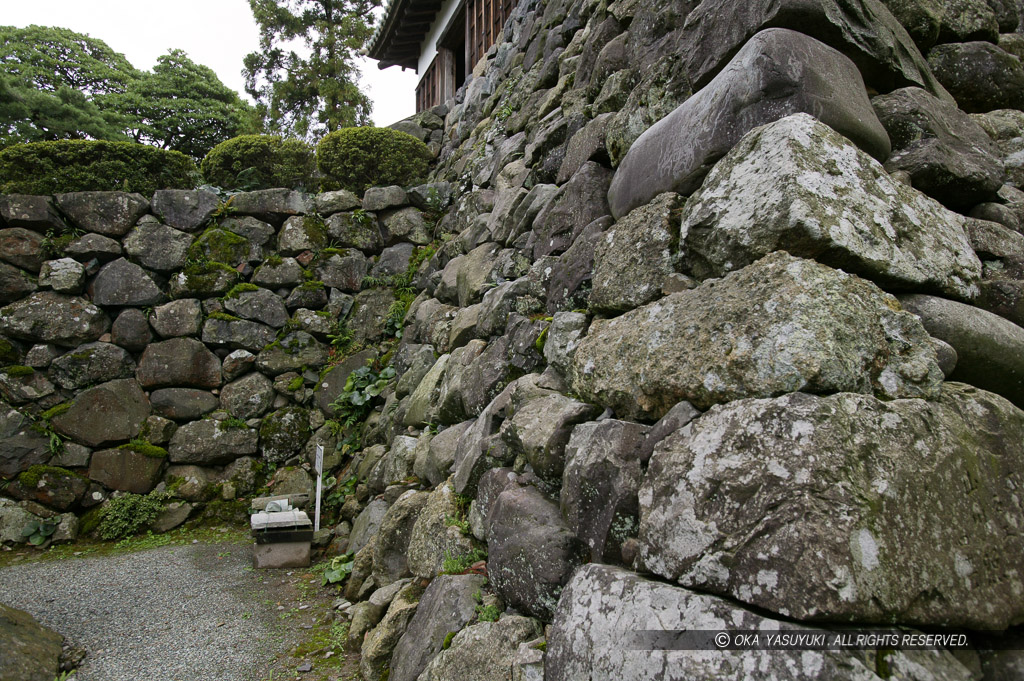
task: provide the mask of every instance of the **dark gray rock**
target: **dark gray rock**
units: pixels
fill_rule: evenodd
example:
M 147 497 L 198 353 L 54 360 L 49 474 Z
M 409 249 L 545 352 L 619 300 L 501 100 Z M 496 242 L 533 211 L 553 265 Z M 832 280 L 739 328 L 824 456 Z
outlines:
M 0 332 L 10 337 L 36 342 L 52 343 L 60 346 L 73 347 L 96 340 L 110 329 L 110 320 L 101 309 L 84 298 L 45 291 L 34 293 L 0 309 Z
M 284 302 L 287 310 L 296 310 L 302 308 L 307 308 L 311 310 L 319 310 L 328 305 L 329 301 L 328 293 L 322 281 L 309 281 L 293 289 L 288 295 Z M 332 309 L 332 313 L 335 318 L 344 316 L 343 314 L 335 313 Z M 332 292 L 338 289 L 331 289 Z
M 205 224 L 219 204 L 218 196 L 212 192 L 204 190 L 157 190 L 152 199 L 152 211 L 165 223 L 176 229 L 192 233 Z
M 239 280 L 239 271 L 223 263 L 210 261 L 204 264 L 190 265 L 183 270 L 172 275 L 168 280 L 169 295 L 173 298 L 195 298 L 208 299 L 226 294 Z
M 57 205 L 73 224 L 83 230 L 110 236 L 124 236 L 147 211 L 151 205 L 141 194 L 116 191 L 87 191 L 59 194 L 55 196 Z
M 92 385 L 116 379 L 134 377 L 136 365 L 130 354 L 123 348 L 109 343 L 95 342 L 80 346 L 54 359 L 51 364 L 49 374 L 53 381 L 64 388 L 75 390 Z
M 139 266 L 121 258 L 104 265 L 89 286 L 89 291 L 94 304 L 106 306 L 126 306 L 143 307 L 155 305 L 165 302 L 166 297 L 148 273 Z
M 368 361 L 374 359 L 375 353 L 371 350 L 364 350 L 331 367 L 319 381 L 314 393 L 314 399 L 317 406 L 329 418 L 336 416 L 336 410 L 331 406 L 342 392 L 349 375 L 355 370 L 367 365 Z
M 561 511 L 570 529 L 589 547 L 591 563 L 620 563 L 622 559 L 622 545 L 629 537 L 635 537 L 639 527 L 639 512 L 638 493 L 643 477 L 641 456 L 643 443 L 650 427 L 628 422 L 609 419 L 581 424 L 574 428 L 566 450 L 560 502 Z
M 406 193 L 401 187 L 392 185 L 383 187 L 371 187 L 366 190 L 363 197 L 362 208 L 367 211 L 378 211 L 386 209 L 404 206 L 408 204 L 408 199 Z
M 361 252 L 355 249 L 347 249 L 343 254 L 331 253 L 325 258 L 321 257 L 315 263 L 314 270 L 316 277 L 329 287 L 349 292 L 358 292 L 361 288 L 362 280 L 366 276 L 369 266 L 367 259 Z
M 584 399 L 613 408 L 620 417 L 657 419 L 683 399 L 700 408 L 747 397 L 766 397 L 799 390 L 812 393 L 857 392 L 888 397 L 935 397 L 943 377 L 923 326 L 911 314 L 900 311 L 896 300 L 867 281 L 779 251 L 742 270 L 689 291 L 674 294 L 610 320 L 595 320 L 574 355 L 569 385 Z
M 268 462 L 277 463 L 285 461 L 300 451 L 312 434 L 309 411 L 303 408 L 295 406 L 290 406 L 273 412 L 264 417 L 259 427 L 260 447 L 263 456 Z
M 700 279 L 719 276 L 780 248 L 798 256 L 819 259 L 824 263 L 903 290 L 939 290 L 968 301 L 976 295 L 981 266 L 965 241 L 963 218 L 889 176 L 879 164 L 828 127 L 805 114 L 797 114 L 751 131 L 717 164 L 704 183 L 683 208 L 680 231 L 681 249 L 690 274 Z
M 278 233 L 277 250 L 282 256 L 295 256 L 305 251 L 316 250 L 326 247 L 328 237 L 326 228 L 322 220 L 314 216 L 294 216 L 287 218 Z
M 221 391 L 220 404 L 231 416 L 245 420 L 261 416 L 271 407 L 275 395 L 272 383 L 269 379 L 258 372 L 252 372 L 225 385 Z
M 29 613 L 0 604 L 0 640 L 4 643 L 0 651 L 0 669 L 4 670 L 5 681 L 32 681 L 51 680 L 59 675 L 64 637 L 39 623 Z
M 150 399 L 154 413 L 160 416 L 177 421 L 189 421 L 197 419 L 218 408 L 220 402 L 217 396 L 207 391 L 191 388 L 166 388 L 152 391 Z
M 139 433 L 143 423 L 150 413 L 150 403 L 136 379 L 119 379 L 102 384 L 79 393 L 72 402 L 70 407 L 52 418 L 51 423 L 55 431 L 81 444 L 92 447 L 130 440 Z
M 425 506 L 430 494 L 411 490 L 406 492 L 390 506 L 382 519 L 374 549 L 373 560 L 373 578 L 375 583 L 381 586 L 385 586 L 410 575 L 407 559 L 407 552 L 414 524 Z
M 711 410 L 658 444 L 639 495 L 641 510 L 640 541 L 643 566 L 657 575 L 709 593 L 722 594 L 793 619 L 999 629 L 1021 618 L 1022 603 L 1009 595 L 1021 588 L 1021 575 L 1014 569 L 1024 555 L 1024 545 L 1011 528 L 1022 502 L 1016 493 L 1024 459 L 1024 413 L 1001 397 L 962 384 L 946 383 L 938 400 L 902 399 L 884 402 L 869 396 L 844 393 L 823 397 L 797 393 L 774 399 L 741 400 Z
M 88 262 L 94 259 L 100 262 L 107 262 L 121 256 L 122 250 L 120 243 L 113 239 L 97 234 L 86 234 L 71 242 L 64 250 L 65 255 L 72 257 L 80 262 Z
M 34 421 L 23 413 L 9 406 L 0 407 L 0 476 L 10 478 L 34 465 L 42 465 L 50 459 L 49 438 L 33 428 Z
M 379 531 L 381 523 L 388 508 L 387 501 L 378 498 L 371 501 L 360 513 L 353 523 L 347 546 L 346 553 L 355 554 L 368 544 L 371 538 L 376 536 Z
M 227 464 L 241 457 L 252 455 L 257 452 L 258 435 L 255 429 L 234 426 L 212 419 L 204 419 L 184 424 L 175 431 L 169 446 L 169 461 L 176 464 L 219 465 Z
M 370 272 L 370 277 L 384 278 L 405 273 L 409 266 L 409 262 L 414 250 L 413 243 L 400 243 L 384 249 L 377 261 L 373 266 Z
M 358 342 L 376 342 L 384 337 L 391 307 L 395 300 L 393 290 L 385 288 L 365 290 L 356 295 L 353 303 L 352 310 L 347 325 L 353 332 L 353 341 Z
M 44 237 L 37 232 L 19 227 L 13 227 L 5 229 L 0 229 L 0 259 L 20 268 L 37 274 L 46 258 L 44 252 Z
M 165 338 L 187 336 L 197 336 L 200 331 L 203 318 L 202 311 L 202 306 L 199 300 L 190 298 L 177 300 L 155 307 L 148 321 L 156 333 Z
M 299 285 L 304 281 L 303 269 L 294 258 L 286 257 L 279 260 L 269 260 L 257 267 L 252 276 L 250 283 L 271 288 L 288 287 Z
M 286 218 L 296 215 L 308 214 L 313 212 L 315 205 L 312 199 L 304 193 L 283 188 L 261 190 L 234 195 L 232 203 L 236 213 L 240 215 L 250 215 L 274 224 L 281 224 Z
M 909 174 L 915 188 L 953 208 L 967 209 L 978 203 L 994 199 L 1005 178 L 998 149 L 981 126 L 954 105 L 939 99 L 918 88 L 904 88 L 888 94 L 875 97 L 872 104 L 892 141 L 895 152 L 886 164 L 888 171 L 901 170 Z
M 13 228 L 22 227 L 45 234 L 51 230 L 58 233 L 65 231 L 66 226 L 49 197 L 12 194 L 0 195 L 0 217 L 7 226 Z
M 364 212 L 342 212 L 330 216 L 327 221 L 328 234 L 332 241 L 337 244 L 339 248 L 354 248 L 368 254 L 379 252 L 384 245 L 384 238 L 375 214 Z
M 328 361 L 328 350 L 326 346 L 304 331 L 297 331 L 288 334 L 279 341 L 272 343 L 258 353 L 256 362 L 259 370 L 272 376 L 276 376 L 287 371 L 293 371 L 322 366 Z
M 405 242 L 421 245 L 429 244 L 432 239 L 431 227 L 427 224 L 420 209 L 412 207 L 407 207 L 392 211 L 387 211 L 381 214 L 385 243 L 394 244 Z
M 452 639 L 450 648 L 440 652 L 430 663 L 417 681 L 460 681 L 471 678 L 475 681 L 506 681 L 511 678 L 510 674 L 518 650 L 523 643 L 537 639 L 542 634 L 542 627 L 537 620 L 516 615 L 508 615 L 495 622 L 480 622 L 464 629 Z
M 929 52 L 929 61 L 937 79 L 948 89 L 961 109 L 970 113 L 981 113 L 1003 108 L 1024 109 L 1024 68 L 1020 60 L 987 41 L 937 45 Z
M 665 191 L 688 195 L 698 188 L 711 167 L 751 129 L 796 113 L 809 113 L 882 162 L 891 152 L 888 137 L 872 111 L 858 68 L 840 52 L 804 34 L 775 27 L 753 36 L 714 79 L 677 109 L 643 133 L 622 160 L 608 193 L 612 214 L 619 218 Z
M 124 250 L 130 258 L 143 267 L 160 272 L 169 272 L 183 267 L 187 259 L 189 248 L 192 242 L 192 236 L 170 226 L 161 224 L 151 219 L 140 223 L 124 240 Z
M 65 511 L 81 501 L 89 486 L 89 480 L 80 474 L 54 467 L 48 467 L 34 474 L 30 473 L 31 479 L 26 480 L 20 476 L 11 482 L 5 491 L 12 497 L 40 504 L 52 509 Z
M 479 575 L 441 575 L 432 581 L 420 598 L 420 604 L 408 627 L 394 650 L 389 681 L 415 681 L 427 665 L 443 648 L 449 634 L 458 632 L 470 622 L 475 614 L 476 602 L 473 595 L 481 589 L 487 579 Z
M 466 421 L 440 430 L 430 441 L 424 451 L 417 447 L 417 454 L 414 464 L 414 474 L 421 479 L 429 481 L 431 485 L 438 485 L 447 480 L 452 471 L 459 439 L 472 422 Z
M 110 489 L 138 494 L 148 494 L 159 481 L 166 462 L 166 452 L 161 456 L 153 456 L 127 449 L 118 449 L 99 450 L 92 454 L 88 475 L 89 479 L 99 483 Z
M 588 552 L 582 543 L 565 524 L 557 507 L 533 487 L 520 487 L 506 490 L 499 495 L 491 512 L 488 533 L 488 576 L 496 591 L 506 603 L 519 610 L 546 621 L 551 621 L 563 587 L 569 580 L 573 571 L 583 563 Z
M 225 229 L 247 239 L 252 245 L 259 246 L 267 245 L 276 232 L 275 228 L 268 223 L 257 219 L 251 216 L 244 216 L 240 217 L 231 217 L 219 220 L 219 224 Z
M 221 387 L 221 361 L 199 341 L 191 338 L 173 338 L 162 342 L 150 344 L 143 353 L 139 361 L 137 377 L 141 385 L 146 388 L 171 387 L 192 387 L 210 389 Z
M 241 319 L 234 319 L 208 318 L 204 324 L 201 338 L 205 344 L 247 350 L 251 352 L 258 352 L 276 339 L 277 333 L 273 328 L 257 322 Z
M 970 117 L 982 127 L 998 147 L 1001 159 L 1008 176 L 1009 185 L 1005 189 L 1012 189 L 1024 186 L 1024 135 L 1024 112 L 1008 109 L 999 109 L 983 114 L 975 114 Z M 1012 198 L 1004 198 L 1005 190 L 1000 190 L 1000 200 L 1012 205 L 1020 203 L 1020 197 Z M 1016 209 L 1017 219 L 1020 223 L 1020 211 Z
M 958 362 L 949 379 L 967 383 L 1002 395 L 1024 409 L 1024 329 L 997 315 L 968 305 L 931 296 L 908 295 L 899 297 L 904 309 L 918 316 L 928 333 L 946 342 L 956 350 Z
M 54 387 L 44 374 L 33 371 L 23 374 L 4 367 L 0 372 L 0 398 L 11 404 L 19 405 L 40 400 L 54 393 Z
M 252 369 L 255 363 L 256 356 L 248 351 L 244 350 L 235 350 L 227 355 L 223 360 L 222 365 L 222 373 L 225 381 L 232 381 Z
M 128 308 L 121 311 L 111 327 L 112 342 L 132 352 L 141 352 L 151 342 L 153 338 L 148 319 L 144 312 L 136 308 Z
M 608 203 L 608 191 L 612 178 L 612 171 L 590 160 L 582 166 L 560 190 L 556 198 L 539 211 L 534 221 L 531 243 L 534 260 L 545 255 L 561 253 L 568 249 L 589 223 L 611 213 Z
M 759 31 L 769 28 L 787 28 L 807 34 L 842 52 L 856 64 L 868 86 L 880 92 L 887 92 L 903 86 L 917 85 L 941 97 L 944 92 L 908 33 L 877 0 L 855 0 L 848 2 L 833 0 L 788 0 L 767 4 L 750 4 L 735 0 L 716 3 L 703 3 L 687 16 L 686 23 L 678 38 L 681 44 L 692 45 L 682 60 L 695 88 L 703 87 L 724 67 L 733 54 Z
M 38 289 L 37 278 L 18 268 L 0 261 L 0 304 L 6 304 L 26 297 Z
M 882 2 L 907 31 L 922 52 L 926 52 L 938 40 L 939 30 L 945 9 L 943 0 L 882 0 Z
M 603 410 L 599 407 L 579 401 L 556 392 L 538 396 L 519 404 L 515 402 L 500 430 L 501 436 L 514 456 L 523 455 L 542 479 L 557 481 L 561 480 L 565 462 L 565 448 L 575 425 L 596 418 Z
M 938 39 L 939 43 L 963 43 L 971 41 L 984 41 L 995 43 L 999 40 L 999 22 L 993 9 L 986 0 L 943 0 L 944 9 Z
M 757 631 L 763 644 L 766 635 L 820 633 L 787 621 L 775 620 L 716 597 L 652 581 L 628 571 L 601 565 L 587 565 L 580 569 L 566 587 L 549 635 L 544 671 L 547 681 L 572 681 L 578 679 L 632 679 L 638 681 L 709 681 L 726 678 L 768 678 L 780 681 L 810 681 L 821 678 L 878 680 L 875 651 L 827 650 L 810 653 L 804 650 L 718 649 L 673 650 L 669 655 L 642 649 L 656 644 L 656 632 Z M 975 678 L 950 652 L 902 650 L 889 653 L 884 660 L 894 677 L 960 681 Z M 651 664 L 655 654 L 659 664 Z
M 327 216 L 343 211 L 348 211 L 361 206 L 361 201 L 355 194 L 347 190 L 342 189 L 318 194 L 315 198 L 316 213 L 320 215 Z

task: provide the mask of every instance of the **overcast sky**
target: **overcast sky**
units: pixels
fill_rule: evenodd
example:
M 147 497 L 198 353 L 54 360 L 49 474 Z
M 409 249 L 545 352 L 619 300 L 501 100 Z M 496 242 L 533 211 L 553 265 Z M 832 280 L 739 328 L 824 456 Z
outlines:
M 193 61 L 211 67 L 226 85 L 245 97 L 241 73 L 244 55 L 258 49 L 258 31 L 247 0 L 95 0 L 0 0 L 0 24 L 24 27 L 32 24 L 65 27 L 101 40 L 125 56 L 138 69 L 151 70 L 159 56 L 174 48 L 185 50 Z M 418 77 L 413 71 L 393 67 L 380 71 L 375 61 L 365 59 L 361 86 L 374 101 L 373 120 L 379 126 L 385 126 L 412 115 L 416 109 L 414 92 Z

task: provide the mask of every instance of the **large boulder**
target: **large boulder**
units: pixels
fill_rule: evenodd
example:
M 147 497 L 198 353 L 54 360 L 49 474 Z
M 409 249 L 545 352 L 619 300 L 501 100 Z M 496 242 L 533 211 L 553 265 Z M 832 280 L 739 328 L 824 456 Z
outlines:
M 751 129 L 797 112 L 810 113 L 882 162 L 890 155 L 889 138 L 871 109 L 859 70 L 846 56 L 816 39 L 790 29 L 773 28 L 754 35 L 708 85 L 638 137 L 620 164 L 608 194 L 613 216 L 620 217 L 662 192 L 693 193 L 714 164 Z
M 110 343 L 96 342 L 83 345 L 54 359 L 50 367 L 49 375 L 54 382 L 66 389 L 76 389 L 115 379 L 133 377 L 135 372 L 135 363 L 130 354 L 124 349 Z
M 37 232 L 19 227 L 4 229 L 0 229 L 0 259 L 25 270 L 38 273 L 45 259 L 44 250 L 44 237 Z
M 388 509 L 381 521 L 373 556 L 373 578 L 376 585 L 384 586 L 410 575 L 407 557 L 409 543 L 412 537 L 413 528 L 420 513 L 427 504 L 430 494 L 426 492 L 419 492 L 410 490 L 397 499 Z
M 397 644 L 405 632 L 418 608 L 420 598 L 424 589 L 417 584 L 407 583 L 394 597 L 387 607 L 387 611 L 380 623 L 364 637 L 360 651 L 359 665 L 361 677 L 364 681 L 382 681 L 389 678 L 387 668 Z
M 450 647 L 437 654 L 419 677 L 417 681 L 464 681 L 469 678 L 478 681 L 512 681 L 511 669 L 520 644 L 537 639 L 542 634 L 542 627 L 536 619 L 515 615 L 500 618 L 497 622 L 481 622 L 464 629 L 452 638 Z
M 5 406 L 0 411 L 0 476 L 11 477 L 32 466 L 46 463 L 50 457 L 49 440 L 47 436 L 33 428 L 34 421 L 16 409 Z
M 256 454 L 259 433 L 254 429 L 243 427 L 212 419 L 203 419 L 185 424 L 176 430 L 171 440 L 169 448 L 169 461 L 176 464 L 217 465 L 227 464 L 241 457 Z
M 243 290 L 224 298 L 224 307 L 227 311 L 244 319 L 256 321 L 274 328 L 280 328 L 288 321 L 289 315 L 283 299 L 268 289 L 257 288 L 253 290 Z
M 13 338 L 72 347 L 98 340 L 110 327 L 110 319 L 99 307 L 81 297 L 44 291 L 31 294 L 27 297 L 0 309 L 0 333 Z
M 535 487 L 513 487 L 502 492 L 497 498 L 489 516 L 488 541 L 488 575 L 496 591 L 506 603 L 523 612 L 547 621 L 551 619 L 563 588 L 576 568 L 584 562 L 589 553 L 583 544 L 565 524 L 557 505 L 548 500 Z
M 136 379 L 119 379 L 102 384 L 79 393 L 67 408 L 52 418 L 51 422 L 55 431 L 79 443 L 92 447 L 129 440 L 138 435 L 143 423 L 150 414 L 150 403 Z
M 893 180 L 882 166 L 826 126 L 803 114 L 796 114 L 750 132 L 714 169 L 683 209 L 680 233 L 681 248 L 691 272 L 699 278 L 719 276 L 780 248 L 800 257 L 816 258 L 829 265 L 899 288 L 923 291 L 938 290 L 958 298 L 975 298 L 981 265 L 970 247 L 963 229 L 963 219 L 922 194 Z
M 220 202 L 218 197 L 214 192 L 205 190 L 184 190 L 166 189 L 155 191 L 152 200 L 152 211 L 165 223 L 176 229 L 188 232 L 193 232 L 206 223 Z
M 312 430 L 310 426 L 310 415 L 307 409 L 296 406 L 289 406 L 271 413 L 264 417 L 259 427 L 260 445 L 264 458 L 269 462 L 276 463 L 285 461 L 300 451 L 312 434 Z
M 196 419 L 216 409 L 220 403 L 218 397 L 210 392 L 193 388 L 165 388 L 152 391 L 150 398 L 154 413 L 162 417 L 178 421 L 188 421 Z
M 565 462 L 565 449 L 575 425 L 596 418 L 602 411 L 600 407 L 574 399 L 552 390 L 549 394 L 539 395 L 520 404 L 514 402 L 500 431 L 502 437 L 511 453 L 523 456 L 541 478 L 553 481 L 561 480 Z
M 197 299 L 191 298 L 184 298 L 161 305 L 155 308 L 149 317 L 150 324 L 155 332 L 165 338 L 188 336 L 195 336 L 199 334 L 203 319 L 202 303 Z
M 288 334 L 279 341 L 275 341 L 258 353 L 256 362 L 258 367 L 262 372 L 275 376 L 290 371 L 297 371 L 320 366 L 326 364 L 328 357 L 328 350 L 326 346 L 304 331 L 297 331 Z
M 950 207 L 968 209 L 978 203 L 994 199 L 1005 178 L 999 150 L 980 125 L 953 104 L 935 97 L 919 88 L 905 88 L 875 97 L 871 103 L 889 135 L 895 151 L 885 166 L 891 171 L 902 170 L 909 174 L 915 188 Z
M 144 388 L 175 387 L 218 388 L 221 383 L 221 361 L 199 341 L 192 338 L 174 338 L 147 346 L 140 359 L 137 371 L 137 378 Z
M 433 658 L 441 652 L 450 635 L 463 629 L 474 616 L 476 604 L 474 593 L 479 592 L 487 580 L 482 575 L 441 575 L 432 581 L 420 598 L 420 604 L 408 627 L 394 649 L 389 681 L 415 681 Z
M 51 197 L 16 194 L 0 195 L 0 218 L 10 227 L 22 227 L 42 233 L 53 231 L 59 233 L 65 231 L 66 225 L 56 210 Z
M 0 305 L 2 305 L 19 300 L 38 290 L 37 278 L 19 268 L 4 262 L 0 262 Z
M 772 27 L 793 29 L 820 40 L 843 53 L 856 64 L 868 86 L 879 92 L 886 92 L 906 85 L 918 85 L 939 96 L 946 95 L 908 33 L 878 0 L 784 0 L 768 3 L 749 3 L 742 0 L 701 2 L 687 17 L 678 41 L 689 47 L 682 56 L 685 68 L 695 88 L 705 86 L 738 49 L 759 31 Z
M 928 58 L 935 75 L 954 97 L 959 108 L 970 113 L 982 113 L 998 109 L 1024 109 L 1024 66 L 1018 58 L 988 42 L 977 41 L 973 42 L 938 45 L 931 50 Z
M 964 382 L 1002 395 L 1024 409 L 1024 329 L 997 315 L 968 305 L 931 296 L 909 295 L 899 298 L 904 308 L 918 316 L 928 333 L 952 346 L 957 352 L 957 364 L 949 379 Z
M 232 205 L 238 215 L 251 215 L 263 220 L 279 225 L 287 218 L 292 216 L 310 213 L 314 212 L 315 204 L 311 197 L 304 193 L 284 188 L 275 188 L 237 194 L 233 197 Z
M 949 651 L 888 651 L 885 658 L 886 676 L 876 675 L 875 650 L 839 650 L 769 649 L 767 636 L 780 635 L 821 634 L 821 630 L 772 619 L 716 597 L 645 579 L 625 570 L 599 565 L 586 565 L 577 572 L 565 590 L 550 631 L 544 671 L 547 681 L 574 681 L 578 679 L 628 679 L 632 681 L 715 681 L 726 678 L 769 679 L 776 681 L 812 681 L 816 679 L 844 679 L 866 681 L 888 678 L 966 681 L 975 677 Z M 756 645 L 719 649 L 712 641 L 713 632 L 758 634 Z
M 110 489 L 145 495 L 152 490 L 159 480 L 167 458 L 166 450 L 153 447 L 140 452 L 129 448 L 106 449 L 94 452 L 91 457 L 88 475 L 90 479 L 101 484 Z
M 203 325 L 201 339 L 207 345 L 227 347 L 233 349 L 242 349 L 252 352 L 258 352 L 275 340 L 277 333 L 274 329 L 258 322 L 226 316 L 209 317 Z
M 106 306 L 126 306 L 143 307 L 155 305 L 165 301 L 166 297 L 149 274 L 139 266 L 123 258 L 119 258 L 105 265 L 89 285 L 89 291 L 94 304 Z
M 441 484 L 429 496 L 412 529 L 407 552 L 407 563 L 411 572 L 414 576 L 426 579 L 432 579 L 441 573 L 445 558 L 469 554 L 474 550 L 474 544 L 452 520 L 461 518 L 466 513 L 466 508 L 461 506 L 449 484 Z
M 595 320 L 573 356 L 569 385 L 584 399 L 613 408 L 621 417 L 657 419 L 678 402 L 687 400 L 700 409 L 746 397 L 766 397 L 800 390 L 813 393 L 860 392 L 891 399 L 901 397 L 934 397 L 943 378 L 928 336 L 914 315 L 900 311 L 897 300 L 863 279 L 779 251 L 739 271 L 689 290 L 674 294 L 610 320 Z
M 0 604 L 0 670 L 3 670 L 5 681 L 51 681 L 55 678 L 59 678 L 59 674 L 64 638 L 52 630 L 39 624 L 33 616 L 26 612 Z
M 55 196 L 57 205 L 75 226 L 85 231 L 114 237 L 124 236 L 149 209 L 150 203 L 141 194 L 118 191 L 87 191 L 59 194 Z
M 220 398 L 220 405 L 234 418 L 247 419 L 262 416 L 273 404 L 275 394 L 272 382 L 265 376 L 258 372 L 251 372 L 222 387 Z
M 185 265 L 192 240 L 190 235 L 170 226 L 161 224 L 152 218 L 141 223 L 124 239 L 124 248 L 129 257 L 142 266 L 155 271 L 166 272 L 178 269 Z
M 1024 503 L 1016 491 L 1024 482 L 1024 413 L 999 396 L 956 383 L 946 383 L 937 401 L 906 399 L 883 402 L 870 396 L 842 393 L 824 398 L 800 393 L 773 399 L 742 400 L 712 409 L 657 445 L 639 496 L 641 558 L 646 569 L 665 578 L 798 619 L 1001 629 L 1024 618 L 1022 561 L 1024 544 L 1016 530 Z

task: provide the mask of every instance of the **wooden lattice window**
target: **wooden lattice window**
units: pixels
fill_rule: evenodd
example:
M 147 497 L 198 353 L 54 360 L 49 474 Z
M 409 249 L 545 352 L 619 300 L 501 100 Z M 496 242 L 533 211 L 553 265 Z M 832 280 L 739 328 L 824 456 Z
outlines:
M 513 8 L 513 0 L 467 0 L 466 13 L 466 42 L 468 55 L 467 69 L 471 69 L 494 43 L 498 40 L 505 23 Z

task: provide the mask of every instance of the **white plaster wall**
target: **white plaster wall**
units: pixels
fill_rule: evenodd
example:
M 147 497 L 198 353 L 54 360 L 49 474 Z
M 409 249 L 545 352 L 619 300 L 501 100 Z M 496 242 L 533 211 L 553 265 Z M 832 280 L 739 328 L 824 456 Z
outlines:
M 437 54 L 436 43 L 441 33 L 454 15 L 462 0 L 446 0 L 442 6 L 426 35 L 425 39 L 421 46 L 421 50 L 417 69 L 417 73 L 422 76 Z

